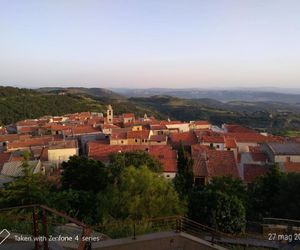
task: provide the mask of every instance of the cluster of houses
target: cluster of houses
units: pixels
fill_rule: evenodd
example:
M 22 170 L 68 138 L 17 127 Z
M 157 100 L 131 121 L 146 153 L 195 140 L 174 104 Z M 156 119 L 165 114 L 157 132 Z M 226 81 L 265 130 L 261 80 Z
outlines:
M 5 183 L 13 180 L 13 178 L 22 175 L 22 164 L 24 151 L 30 152 L 29 162 L 34 173 L 42 173 L 50 177 L 59 176 L 61 163 L 68 160 L 72 155 L 85 155 L 108 164 L 110 154 L 134 151 L 145 151 L 163 164 L 165 177 L 171 179 L 175 177 L 177 170 L 177 151 L 181 144 L 189 151 L 193 161 L 194 180 L 196 185 L 202 185 L 208 183 L 214 176 L 233 176 L 241 179 L 246 183 L 251 183 L 256 177 L 266 174 L 272 165 L 277 164 L 283 172 L 300 172 L 300 141 L 296 138 L 286 138 L 260 133 L 252 129 L 237 125 L 225 124 L 220 127 L 212 125 L 207 121 L 192 121 L 188 122 L 165 120 L 158 120 L 145 114 L 143 117 L 137 117 L 132 113 L 127 113 L 117 116 L 113 114 L 113 109 L 109 104 L 106 114 L 86 112 L 56 116 L 47 116 L 35 119 L 20 121 L 13 125 L 5 127 L 0 127 L 0 188 Z

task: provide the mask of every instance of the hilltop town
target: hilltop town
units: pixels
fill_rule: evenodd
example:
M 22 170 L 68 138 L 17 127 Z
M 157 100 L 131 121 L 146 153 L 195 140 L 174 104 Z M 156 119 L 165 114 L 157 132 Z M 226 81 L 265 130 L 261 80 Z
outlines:
M 86 112 L 56 116 L 46 116 L 35 119 L 24 120 L 8 126 L 0 128 L 0 185 L 11 181 L 22 173 L 21 169 L 24 151 L 30 151 L 30 163 L 33 167 L 33 173 L 42 173 L 47 176 L 59 179 L 61 164 L 72 156 L 77 155 L 84 155 L 107 164 L 109 160 L 109 156 L 114 153 L 138 151 L 145 151 L 163 164 L 163 175 L 169 179 L 175 178 L 177 170 L 177 154 L 178 149 L 181 143 L 193 159 L 194 185 L 203 185 L 209 183 L 213 177 L 222 176 L 232 176 L 240 179 L 247 184 L 251 183 L 256 177 L 266 174 L 272 165 L 277 164 L 281 171 L 288 173 L 293 172 L 300 172 L 300 142 L 298 138 L 286 138 L 258 132 L 253 129 L 234 124 L 224 124 L 219 127 L 214 125 L 207 121 L 200 120 L 187 122 L 170 120 L 159 120 L 151 116 L 136 117 L 134 113 L 124 113 L 118 116 L 114 115 L 113 107 L 109 105 L 105 114 L 100 113 Z

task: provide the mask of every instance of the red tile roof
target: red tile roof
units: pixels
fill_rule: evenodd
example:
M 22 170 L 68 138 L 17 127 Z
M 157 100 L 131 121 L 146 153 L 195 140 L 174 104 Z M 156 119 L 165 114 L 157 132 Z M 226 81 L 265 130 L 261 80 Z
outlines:
M 151 130 L 167 130 L 167 127 L 165 125 L 161 124 L 151 124 L 150 127 Z
M 84 126 L 78 126 L 71 128 L 71 133 L 77 135 L 82 134 L 99 133 L 100 133 L 100 129 L 99 128 L 95 128 L 91 126 L 87 125 L 82 125 Z
M 257 133 L 256 131 L 250 128 L 244 127 L 240 125 L 234 124 L 225 124 L 224 127 L 227 131 L 229 133 Z
M 237 148 L 237 146 L 236 142 L 234 138 L 231 138 L 227 137 L 229 138 L 224 138 L 225 146 L 227 148 Z
M 206 143 L 224 143 L 224 137 L 222 136 L 203 136 L 202 135 L 201 142 Z
M 268 155 L 262 152 L 250 152 L 250 153 L 252 157 L 253 161 L 258 162 L 267 162 L 268 160 Z
M 261 147 L 259 146 L 249 146 L 249 152 L 262 152 Z
M 37 132 L 39 128 L 37 127 L 22 127 L 18 129 L 18 133 L 24 134 L 28 133 L 32 133 Z
M 207 121 L 203 120 L 198 120 L 200 121 L 195 121 L 194 124 L 197 125 L 211 125 L 211 123 Z
M 57 136 L 42 136 L 40 137 L 34 137 L 24 140 L 15 141 L 8 143 L 8 150 L 16 149 L 21 148 L 27 148 L 33 146 L 45 146 L 49 144 L 49 142 L 54 141 L 58 141 L 63 139 Z
M 182 124 L 187 124 L 185 122 L 177 121 L 163 121 L 165 120 L 159 122 L 161 123 L 158 124 L 165 125 L 174 125 L 179 124 L 177 125 Z
M 244 180 L 246 183 L 250 183 L 252 182 L 258 177 L 265 175 L 269 170 L 270 169 L 266 166 L 259 165 L 255 164 L 245 164 L 244 167 Z
M 233 138 L 237 141 L 235 142 L 241 142 L 241 143 L 245 142 L 252 143 L 258 143 L 274 141 L 278 141 L 278 139 L 277 137 L 269 136 L 265 136 L 258 133 L 227 133 L 223 135 L 226 137 Z
M 165 135 L 153 135 L 150 137 L 150 141 L 166 141 L 167 140 L 167 136 Z
M 124 118 L 133 118 L 136 116 L 132 113 L 125 113 L 121 116 Z
M 108 162 L 110 154 L 121 152 L 144 151 L 148 152 L 149 154 L 153 156 L 163 164 L 165 172 L 176 172 L 177 164 L 177 156 L 176 151 L 172 150 L 170 146 L 166 145 L 158 146 L 136 145 L 108 145 L 102 144 L 98 142 L 88 142 L 88 156 L 93 158 L 104 162 Z
M 30 135 L 26 135 L 12 134 L 8 134 L 6 135 L 0 135 L 0 142 L 6 142 L 6 141 L 10 142 L 18 140 L 22 140 L 27 139 L 33 137 Z
M 123 140 L 127 139 L 127 132 L 114 132 L 112 133 L 110 138 L 113 140 L 117 140 L 122 139 L 120 140 L 124 139 Z
M 190 146 L 194 144 L 197 144 L 198 141 L 196 135 L 192 132 L 183 132 L 181 133 L 174 133 L 170 134 L 169 139 L 170 137 L 170 143 L 173 147 L 177 147 L 180 145 L 180 141 L 184 146 Z
M 235 160 L 233 151 L 222 151 L 211 149 L 207 146 L 199 145 L 192 145 L 192 157 L 194 161 L 194 170 L 202 174 L 206 174 L 206 177 L 211 178 L 217 176 L 228 176 L 239 177 L 236 161 Z
M 18 126 L 37 126 L 39 125 L 39 121 L 37 120 L 22 120 L 24 121 L 20 121 L 15 124 Z
M 6 153 L 0 153 L 0 167 L 2 167 L 4 163 L 8 162 L 11 156 L 11 153 L 4 152 Z M 0 171 L 1 173 L 1 168 Z
M 290 173 L 300 173 L 300 163 L 292 162 L 285 162 L 284 164 L 284 168 L 285 172 Z
M 101 127 L 103 129 L 108 129 L 119 128 L 121 128 L 117 126 L 112 124 L 102 124 Z
M 149 137 L 149 135 L 150 131 L 148 130 L 144 130 L 140 131 L 128 131 L 127 134 L 127 138 L 130 139 L 148 139 Z
M 148 153 L 154 157 L 159 161 L 161 162 L 164 168 L 164 172 L 177 172 L 177 152 L 173 150 L 172 149 L 170 146 L 164 145 L 166 146 L 153 146 L 149 148 Z
M 2 127 L 0 127 L 0 135 L 4 135 L 8 133 L 7 132 L 6 128 Z

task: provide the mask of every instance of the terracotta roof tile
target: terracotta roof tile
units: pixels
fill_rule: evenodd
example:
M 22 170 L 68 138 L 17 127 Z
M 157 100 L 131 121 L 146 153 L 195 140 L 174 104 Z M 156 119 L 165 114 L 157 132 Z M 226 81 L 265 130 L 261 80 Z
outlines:
M 190 146 L 194 144 L 197 144 L 198 141 L 196 135 L 192 132 L 183 132 L 181 133 L 174 133 L 170 134 L 169 139 L 170 137 L 170 144 L 174 147 L 178 147 L 180 144 L 181 141 L 184 146 Z
M 201 142 L 206 143 L 224 143 L 224 137 L 222 136 L 203 136 L 202 135 Z
M 39 137 L 34 137 L 24 140 L 15 141 L 8 143 L 8 150 L 16 149 L 21 148 L 26 148 L 34 146 L 46 146 L 52 141 L 57 141 L 62 140 L 62 138 L 57 136 L 43 136 Z
M 253 160 L 253 161 L 258 162 L 267 162 L 268 160 L 268 155 L 262 152 L 250 152 L 251 156 Z
M 1 171 L 1 167 L 2 167 L 4 163 L 8 162 L 11 156 L 11 153 L 6 152 L 2 153 L 0 151 L 0 173 Z
M 206 177 L 211 178 L 217 176 L 228 176 L 239 177 L 239 175 L 236 162 L 234 157 L 234 153 L 231 151 L 222 151 L 211 149 L 207 146 L 201 145 L 192 145 L 192 157 L 194 161 L 194 167 L 197 172 L 204 174 L 206 173 Z
M 100 130 L 98 128 L 94 128 L 94 127 L 87 125 L 83 125 L 85 126 L 78 126 L 71 128 L 71 133 L 76 135 L 81 134 L 100 133 Z
M 211 123 L 207 121 L 203 120 L 200 120 L 196 121 L 192 124 L 199 125 L 211 125 Z
M 165 135 L 153 135 L 150 137 L 150 141 L 166 141 L 167 140 L 167 136 Z
M 88 142 L 88 156 L 93 158 L 104 162 L 108 162 L 110 154 L 121 152 L 144 151 L 148 152 L 149 154 L 153 156 L 163 164 L 165 172 L 176 172 L 177 164 L 177 155 L 176 151 L 172 150 L 170 146 L 166 145 L 158 146 L 136 145 L 108 145 L 102 144 L 98 142 Z
M 284 164 L 284 168 L 285 172 L 290 173 L 300 173 L 300 164 L 299 162 L 295 163 L 297 162 L 285 162 Z
M 256 131 L 250 128 L 244 127 L 240 125 L 236 124 L 224 124 L 224 128 L 226 129 L 228 133 L 257 133 Z
M 124 118 L 133 118 L 136 116 L 132 113 L 125 113 L 121 116 Z
M 137 138 L 142 139 L 148 139 L 149 137 L 150 131 L 148 130 L 144 130 L 140 131 L 128 131 L 127 134 L 127 138 L 129 139 L 133 139 Z
M 252 182 L 258 177 L 265 175 L 269 170 L 270 169 L 266 166 L 259 165 L 255 164 L 245 164 L 244 167 L 244 180 L 246 183 L 250 183 Z
M 226 137 L 228 138 L 224 138 L 225 146 L 227 148 L 237 148 L 237 146 L 236 142 L 234 138 L 232 138 Z

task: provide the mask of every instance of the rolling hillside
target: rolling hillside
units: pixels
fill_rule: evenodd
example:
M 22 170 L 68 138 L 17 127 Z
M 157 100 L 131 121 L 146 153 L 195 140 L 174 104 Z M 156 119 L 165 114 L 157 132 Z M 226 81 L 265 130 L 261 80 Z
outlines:
M 288 132 L 300 130 L 300 120 L 299 109 L 296 105 L 274 102 L 255 102 L 233 101 L 225 103 L 212 99 L 207 98 L 197 99 L 186 99 L 164 95 L 160 95 L 149 97 L 136 97 L 127 99 L 113 92 L 102 89 L 70 88 L 45 88 L 37 90 L 21 89 L 9 87 L 0 87 L 0 122 L 3 124 L 9 124 L 23 119 L 36 118 L 45 115 L 60 115 L 68 113 L 86 111 L 105 112 L 107 104 L 112 104 L 116 115 L 128 112 L 132 112 L 139 116 L 143 116 L 144 114 L 153 115 L 159 119 L 165 119 L 170 118 L 174 120 L 190 121 L 191 120 L 207 120 L 215 124 L 220 125 L 224 123 L 235 123 L 244 125 L 259 129 L 276 133 Z
M 115 114 L 120 114 L 124 112 L 133 112 L 141 116 L 146 113 L 149 115 L 154 115 L 159 118 L 163 118 L 163 116 L 157 111 L 135 105 L 117 94 L 115 94 L 109 90 L 102 89 L 98 90 L 88 89 L 80 89 L 80 91 L 76 88 L 64 92 L 63 89 L 55 88 L 39 90 L 24 89 L 9 87 L 0 87 L 0 124 L 4 124 L 6 125 L 24 119 L 36 118 L 45 115 L 60 115 L 68 113 L 72 113 L 85 111 L 98 112 L 106 112 L 106 104 L 112 104 L 114 108 Z M 89 91 L 93 92 L 93 95 L 88 95 Z

